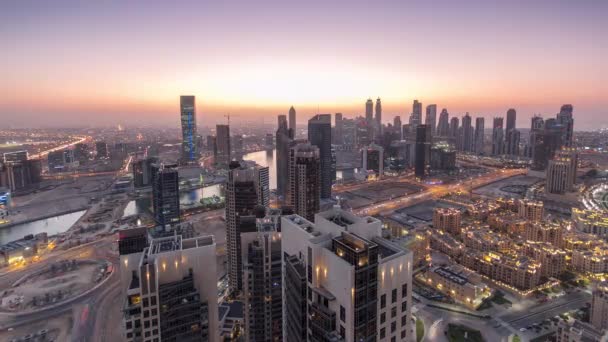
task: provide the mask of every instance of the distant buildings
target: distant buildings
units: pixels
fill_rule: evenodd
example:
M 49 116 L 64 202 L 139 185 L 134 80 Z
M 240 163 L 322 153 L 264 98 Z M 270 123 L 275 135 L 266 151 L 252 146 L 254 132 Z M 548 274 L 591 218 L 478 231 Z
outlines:
M 426 156 L 428 150 L 430 155 L 430 130 L 428 126 L 420 124 L 416 126 L 416 133 L 415 156 L 415 176 L 418 178 L 424 178 L 427 174 L 426 166 L 427 162 Z
M 3 161 L 4 163 L 17 162 L 22 162 L 28 160 L 28 152 L 26 151 L 17 151 L 13 152 L 3 153 Z
M 133 183 L 135 188 L 140 188 L 150 186 L 152 185 L 153 175 L 153 165 L 159 162 L 158 158 L 154 157 L 148 157 L 150 158 L 141 159 L 137 160 L 132 163 Z
M 365 171 L 372 171 L 378 177 L 382 177 L 384 170 L 384 149 L 380 146 L 375 144 L 371 144 L 366 148 L 362 149 L 362 169 Z
M 229 125 L 218 124 L 216 127 L 216 149 L 217 153 L 215 156 L 215 163 L 218 167 L 227 168 L 229 165 L 232 159 L 231 141 L 230 134 L 230 129 Z
M 516 110 L 512 108 L 507 111 L 507 118 L 505 134 L 505 149 L 504 153 L 507 155 L 515 156 L 519 154 L 519 147 L 520 133 L 516 129 Z
M 382 133 L 382 110 L 381 99 L 377 97 L 375 107 L 375 131 L 377 136 L 381 135 Z
M 178 223 L 180 222 L 179 184 L 179 177 L 176 165 L 154 164 L 152 167 L 152 202 L 154 217 L 157 223 L 162 226 Z
M 437 105 L 435 104 L 431 104 L 426 107 L 426 111 L 425 124 L 429 126 L 431 130 L 431 136 L 435 136 L 436 132 L 437 122 L 436 113 L 437 115 Z
M 27 159 L 29 160 L 17 161 L 11 161 L 4 163 L 0 163 L 0 186 L 8 189 L 13 192 L 18 192 L 32 189 L 32 188 L 37 186 L 41 181 L 42 164 L 40 160 L 36 159 Z
M 409 123 L 415 130 L 418 125 L 422 124 L 422 104 L 418 100 L 414 100 L 413 103 L 412 108 L 412 112 L 409 121 Z
M 450 144 L 444 143 L 436 143 L 431 147 L 430 156 L 430 168 L 432 171 L 439 170 L 447 171 L 456 169 L 456 151 L 452 148 Z
M 556 153 L 555 157 L 549 161 L 546 171 L 546 181 L 545 192 L 555 194 L 561 194 L 567 192 L 573 191 L 576 178 L 578 159 L 578 155 L 575 149 L 569 148 L 564 148 Z
M 276 132 L 276 163 L 277 195 L 284 199 L 286 198 L 289 179 L 288 177 L 289 167 L 289 151 L 293 138 L 293 131 L 288 128 L 287 118 L 283 115 L 278 115 L 278 128 Z
M 197 133 L 196 117 L 195 96 L 184 96 L 180 96 L 180 114 L 182 133 L 182 159 L 187 162 L 192 162 L 197 160 L 198 158 Z
M 450 129 L 449 114 L 446 108 L 443 108 L 440 114 L 438 123 L 437 128 L 437 135 L 443 137 L 448 137 L 450 132 Z
M 412 339 L 411 331 L 412 253 L 381 237 L 382 223 L 371 217 L 360 218 L 339 208 L 316 214 L 314 223 L 297 215 L 283 216 L 281 225 L 284 278 L 283 289 L 285 335 L 284 340 L 288 342 L 315 341 L 360 341 L 364 340 L 393 341 L 406 341 Z
M 308 121 L 308 141 L 319 149 L 321 184 L 321 198 L 325 199 L 331 197 L 331 191 L 333 179 L 335 179 L 335 173 L 332 171 L 336 168 L 332 164 L 331 139 L 331 114 L 317 114 Z
M 367 124 L 371 126 L 373 122 L 373 102 L 371 98 L 367 100 L 365 104 L 365 120 L 367 123 Z
M 102 141 L 99 141 L 95 143 L 96 151 L 96 159 L 105 159 L 109 158 L 109 151 L 106 142 Z
M 499 155 L 503 154 L 504 148 L 504 139 L 503 122 L 503 118 L 499 117 L 495 117 L 493 120 L 492 143 L 492 155 Z
M 296 116 L 296 111 L 294 107 L 292 105 L 289 110 L 289 129 L 290 129 L 292 133 L 292 137 L 294 137 L 296 132 L 297 127 Z
M 477 117 L 475 121 L 474 144 L 474 152 L 477 154 L 483 154 L 484 152 L 485 145 L 484 144 L 484 129 L 485 119 L 482 117 Z

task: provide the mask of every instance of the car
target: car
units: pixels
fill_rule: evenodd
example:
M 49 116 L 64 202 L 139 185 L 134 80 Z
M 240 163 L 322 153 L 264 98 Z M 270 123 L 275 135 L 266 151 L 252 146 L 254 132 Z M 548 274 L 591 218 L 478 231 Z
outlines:
M 519 329 L 520 332 L 524 332 L 528 329 L 522 327 L 522 328 Z

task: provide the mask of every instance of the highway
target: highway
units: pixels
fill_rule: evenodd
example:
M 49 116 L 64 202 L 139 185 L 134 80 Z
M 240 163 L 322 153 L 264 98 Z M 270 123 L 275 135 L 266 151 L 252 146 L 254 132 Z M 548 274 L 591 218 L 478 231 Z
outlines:
M 31 155 L 30 154 L 28 159 L 39 159 L 47 155 L 51 152 L 62 150 L 70 147 L 79 143 L 82 143 L 92 138 L 89 136 L 85 136 L 83 137 L 78 137 L 78 140 L 73 141 L 69 143 L 58 146 L 41 152 L 37 154 Z

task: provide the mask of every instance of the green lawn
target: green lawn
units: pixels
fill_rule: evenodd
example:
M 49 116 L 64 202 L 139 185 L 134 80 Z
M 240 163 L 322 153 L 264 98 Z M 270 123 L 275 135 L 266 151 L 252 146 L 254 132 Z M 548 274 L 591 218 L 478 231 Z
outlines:
M 448 324 L 448 330 L 447 337 L 450 342 L 482 342 L 484 341 L 479 331 L 471 329 L 465 326 L 453 324 Z M 466 332 L 466 338 L 464 337 Z
M 422 339 L 424 335 L 424 325 L 421 319 L 417 319 L 416 322 L 416 338 L 417 342 L 420 342 Z
M 521 340 L 519 336 L 517 335 L 515 335 L 512 340 L 512 342 L 521 342 Z

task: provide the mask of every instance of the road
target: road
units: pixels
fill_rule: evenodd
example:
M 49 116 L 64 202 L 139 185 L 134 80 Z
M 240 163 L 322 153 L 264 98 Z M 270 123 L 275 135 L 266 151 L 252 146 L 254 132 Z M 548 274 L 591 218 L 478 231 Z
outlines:
M 39 153 L 37 154 L 31 155 L 30 154 L 28 159 L 39 159 L 47 155 L 51 152 L 62 150 L 70 147 L 79 143 L 82 143 L 92 138 L 89 136 L 85 136 L 83 137 L 78 137 L 78 140 L 73 141 L 69 143 L 61 145 Z

